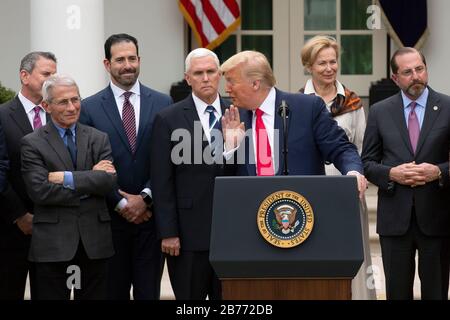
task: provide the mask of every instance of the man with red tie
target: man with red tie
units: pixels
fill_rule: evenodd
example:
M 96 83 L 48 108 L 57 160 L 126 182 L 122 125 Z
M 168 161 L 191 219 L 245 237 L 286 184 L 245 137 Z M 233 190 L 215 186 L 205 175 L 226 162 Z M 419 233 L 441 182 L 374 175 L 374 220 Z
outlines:
M 362 157 L 367 178 L 378 187 L 377 229 L 380 239 L 385 276 L 387 299 L 413 299 L 413 287 L 415 271 L 415 257 L 418 252 L 419 275 L 421 282 L 421 299 L 447 299 L 449 276 L 449 261 L 448 240 L 450 235 L 449 168 L 450 97 L 436 92 L 427 86 L 428 76 L 425 58 L 417 49 L 405 47 L 396 51 L 391 59 L 392 79 L 401 90 L 398 94 L 374 104 L 370 109 L 363 145 Z
M 287 123 L 289 128 L 287 139 L 289 174 L 294 175 L 325 175 L 324 165 L 325 161 L 331 162 L 345 175 L 353 175 L 357 177 L 359 191 L 361 197 L 366 189 L 366 181 L 363 175 L 362 163 L 355 146 L 348 141 L 345 133 L 332 118 L 322 99 L 310 95 L 286 93 L 275 88 L 275 79 L 268 60 L 262 53 L 254 51 L 243 51 L 233 56 L 223 63 L 221 67 L 226 83 L 225 89 L 233 101 L 233 105 L 225 114 L 222 121 L 226 143 L 227 152 L 232 148 L 237 148 L 238 175 L 257 175 L 261 176 L 280 175 L 283 171 L 284 155 L 280 151 L 283 144 L 282 118 L 278 112 L 279 107 L 284 99 L 291 112 Z M 240 134 L 230 134 L 232 129 L 249 129 L 244 140 L 236 139 Z M 240 153 L 245 155 L 245 160 L 241 161 Z M 236 107 L 241 108 L 240 115 Z
M 115 254 L 109 261 L 108 280 L 108 298 L 115 300 L 130 300 L 130 290 L 133 286 L 133 299 L 138 300 L 152 300 L 159 299 L 163 260 L 160 251 L 160 243 L 156 235 L 155 223 L 151 209 L 152 197 L 152 188 L 150 180 L 150 139 L 154 117 L 156 113 L 172 103 L 172 98 L 141 84 L 138 78 L 140 71 L 140 61 L 138 41 L 133 36 L 126 34 L 113 34 L 106 40 L 104 46 L 105 54 L 104 65 L 112 80 L 106 88 L 82 101 L 80 122 L 96 128 L 108 134 L 111 143 L 114 162 L 117 171 L 118 187 L 106 197 L 112 221 L 112 230 Z
M 41 90 L 44 81 L 57 71 L 57 63 L 55 55 L 50 52 L 30 52 L 21 59 L 20 70 L 21 90 L 15 98 L 0 106 L 0 121 L 4 131 L 10 167 L 7 173 L 7 184 L 0 198 L 1 203 L 0 210 L 0 300 L 22 300 L 24 297 L 27 275 L 30 270 L 30 280 L 31 298 L 34 299 L 34 268 L 27 258 L 32 230 L 33 212 L 33 203 L 27 194 L 21 171 L 21 155 L 20 150 L 22 137 L 47 124 L 47 116 L 41 104 L 42 98 Z

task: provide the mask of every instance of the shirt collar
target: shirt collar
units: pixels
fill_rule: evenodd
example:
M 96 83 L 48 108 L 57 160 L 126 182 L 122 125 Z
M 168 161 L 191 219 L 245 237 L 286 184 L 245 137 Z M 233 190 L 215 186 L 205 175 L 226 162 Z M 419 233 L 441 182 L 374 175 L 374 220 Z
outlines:
M 259 108 L 262 111 L 266 114 L 271 115 L 269 116 L 274 116 L 275 112 L 275 107 L 276 95 L 276 91 L 274 87 L 272 87 L 269 92 L 269 93 L 266 98 L 263 102 Z
M 306 83 L 304 93 L 307 94 L 312 94 L 317 95 L 313 84 L 312 79 L 308 79 Z M 337 94 L 341 95 L 345 97 L 345 90 L 342 84 L 337 80 L 336 79 L 335 84 L 337 90 Z
M 26 113 L 28 114 L 29 113 L 33 110 L 36 105 L 22 94 L 20 91 L 18 94 L 18 97 L 24 108 Z M 44 113 L 45 111 L 41 105 L 39 103 L 39 105 Z
M 193 96 L 194 103 L 199 114 L 202 114 L 206 112 L 206 108 L 210 105 L 214 107 L 215 111 L 220 115 L 222 115 L 219 96 L 217 93 L 217 96 L 213 103 L 211 104 L 207 104 L 193 93 L 192 94 L 192 98 Z
M 61 137 L 64 138 L 64 137 L 66 130 L 66 129 L 59 126 L 54 122 L 52 122 Z M 69 128 L 72 132 L 72 134 L 75 138 L 76 134 L 76 123 Z
M 121 97 L 127 91 L 117 86 L 111 81 L 110 84 L 111 89 L 115 98 Z M 139 81 L 136 81 L 132 88 L 127 92 L 131 92 L 137 95 L 138 97 L 140 94 L 140 88 Z
M 424 108 L 426 107 L 426 104 L 428 99 L 429 91 L 429 90 L 427 86 L 419 98 L 415 100 L 416 104 Z M 410 99 L 410 98 L 406 96 L 402 90 L 401 89 L 401 94 L 403 102 L 403 105 L 405 109 L 408 107 L 409 107 L 410 103 L 414 101 Z

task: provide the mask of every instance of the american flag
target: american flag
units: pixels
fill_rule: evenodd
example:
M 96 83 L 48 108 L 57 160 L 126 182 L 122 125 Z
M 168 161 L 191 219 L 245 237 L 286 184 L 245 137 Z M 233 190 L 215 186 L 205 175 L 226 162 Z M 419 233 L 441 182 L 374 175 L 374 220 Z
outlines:
M 240 13 L 240 9 L 238 3 L 234 0 L 179 0 L 179 8 L 193 31 L 201 47 L 207 48 L 211 50 L 218 46 L 239 26 L 241 20 Z

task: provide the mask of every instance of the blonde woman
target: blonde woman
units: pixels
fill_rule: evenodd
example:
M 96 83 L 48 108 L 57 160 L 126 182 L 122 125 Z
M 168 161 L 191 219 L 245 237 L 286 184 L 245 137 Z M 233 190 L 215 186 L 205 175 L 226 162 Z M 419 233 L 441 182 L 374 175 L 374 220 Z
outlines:
M 361 100 L 356 94 L 347 88 L 336 79 L 338 68 L 339 50 L 339 46 L 334 38 L 327 36 L 315 36 L 306 42 L 301 51 L 302 64 L 311 75 L 304 88 L 299 90 L 306 94 L 313 94 L 321 97 L 324 101 L 328 109 L 338 124 L 346 133 L 349 139 L 357 148 L 359 153 L 361 154 L 363 139 L 366 123 L 364 111 Z M 369 240 L 367 208 L 365 199 L 362 199 L 360 208 L 364 250 L 364 261 L 358 273 L 352 282 L 352 293 L 353 299 L 360 299 L 369 300 L 376 299 L 376 294 L 375 289 L 367 287 L 374 283 L 368 279 L 372 274 L 367 272 L 371 264 L 370 245 Z M 340 175 L 341 173 L 331 164 L 327 164 L 325 168 L 327 175 Z

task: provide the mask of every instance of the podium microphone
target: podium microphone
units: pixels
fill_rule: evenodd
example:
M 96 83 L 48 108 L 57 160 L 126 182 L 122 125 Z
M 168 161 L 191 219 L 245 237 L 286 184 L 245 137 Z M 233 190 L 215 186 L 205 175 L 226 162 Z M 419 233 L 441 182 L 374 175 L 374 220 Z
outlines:
M 288 106 L 285 100 L 282 100 L 281 104 L 278 109 L 278 113 L 281 118 L 282 118 L 283 128 L 283 148 L 282 152 L 284 160 L 283 163 L 283 169 L 282 173 L 283 175 L 287 175 L 289 174 L 288 167 L 288 149 L 287 145 L 288 133 L 288 125 L 287 121 L 289 118 L 290 111 Z

